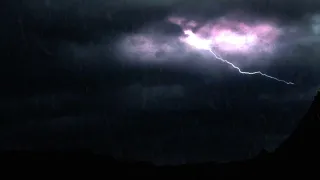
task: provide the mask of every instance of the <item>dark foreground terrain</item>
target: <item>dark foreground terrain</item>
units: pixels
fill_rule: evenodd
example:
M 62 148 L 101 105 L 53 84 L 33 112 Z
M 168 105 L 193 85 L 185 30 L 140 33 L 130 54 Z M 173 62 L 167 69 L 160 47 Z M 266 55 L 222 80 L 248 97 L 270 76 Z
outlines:
M 72 152 L 4 152 L 1 156 L 1 163 L 16 170 L 21 166 L 24 170 L 29 168 L 39 171 L 38 167 L 43 167 L 40 169 L 58 172 L 57 169 L 64 169 L 66 172 L 77 171 L 77 174 L 84 172 L 98 172 L 108 176 L 118 175 L 198 175 L 206 175 L 220 177 L 230 176 L 245 177 L 250 176 L 263 177 L 270 176 L 270 178 L 277 176 L 278 173 L 293 177 L 298 174 L 306 176 L 318 174 L 317 170 L 319 159 L 319 150 L 318 139 L 320 132 L 320 93 L 318 93 L 308 111 L 301 120 L 297 128 L 288 139 L 273 152 L 262 152 L 256 157 L 246 161 L 223 163 L 216 163 L 188 164 L 177 166 L 157 166 L 153 164 L 145 162 L 136 162 L 125 160 L 116 160 L 109 157 L 97 155 L 91 152 L 84 150 L 79 150 Z

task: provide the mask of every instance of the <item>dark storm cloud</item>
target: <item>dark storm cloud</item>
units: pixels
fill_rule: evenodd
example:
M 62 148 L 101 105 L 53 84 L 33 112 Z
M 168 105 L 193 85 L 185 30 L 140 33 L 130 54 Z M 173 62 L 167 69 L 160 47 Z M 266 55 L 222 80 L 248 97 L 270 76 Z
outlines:
M 249 77 L 231 73 L 215 79 L 207 75 L 187 72 L 179 72 L 168 69 L 160 69 L 156 67 L 131 68 L 116 61 L 109 46 L 120 33 L 137 31 L 146 24 L 165 19 L 169 14 L 199 14 L 206 17 L 219 16 L 229 11 L 241 9 L 256 13 L 260 16 L 275 16 L 285 23 L 290 23 L 307 26 L 304 17 L 318 9 L 320 2 L 309 0 L 305 1 L 275 0 L 266 1 L 240 0 L 201 1 L 167 0 L 150 1 L 146 0 L 118 1 L 96 0 L 88 1 L 67 0 L 35 1 L 7 1 L 6 10 L 0 18 L 4 24 L 1 29 L 2 60 L 1 64 L 2 96 L 8 98 L 1 102 L 5 123 L 24 122 L 17 128 L 3 128 L 4 137 L 15 137 L 17 142 L 29 142 L 27 145 L 36 147 L 38 142 L 32 142 L 32 136 L 37 136 L 43 144 L 48 141 L 41 137 L 50 138 L 53 143 L 47 145 L 65 147 L 75 141 L 81 146 L 96 147 L 96 151 L 103 151 L 112 145 L 114 154 L 125 157 L 127 147 L 134 149 L 128 154 L 141 159 L 152 159 L 152 152 L 159 156 L 168 151 L 167 159 L 183 158 L 177 156 L 178 152 L 189 149 L 184 155 L 205 154 L 216 160 L 217 155 L 230 149 L 240 149 L 244 155 L 252 144 L 248 141 L 257 141 L 268 133 L 272 142 L 277 141 L 291 132 L 298 117 L 307 106 L 314 90 L 319 87 L 319 63 L 315 60 L 319 55 L 308 47 L 300 47 L 296 49 L 294 57 L 288 57 L 287 64 L 280 68 L 276 65 L 270 66 L 268 72 L 297 81 L 297 86 L 288 86 L 260 77 Z M 152 115 L 117 118 L 126 114 L 122 109 L 129 108 L 128 113 L 138 114 L 129 110 L 149 105 L 154 108 L 180 110 L 184 108 L 194 110 L 181 117 L 166 112 L 157 116 Z M 0 139 L 6 146 L 20 148 L 19 143 L 13 144 L 7 140 Z M 254 153 L 258 152 L 266 143 L 260 141 Z M 146 146 L 144 154 L 139 154 L 139 149 L 134 147 Z M 189 118 L 197 113 L 201 118 L 196 120 Z M 206 113 L 215 118 L 204 119 Z M 204 148 L 200 153 L 194 147 Z M 84 138 L 85 146 L 78 141 Z M 223 111 L 232 111 L 233 116 Z M 166 144 L 173 145 L 161 149 Z M 198 156 L 197 160 L 207 158 Z M 234 155 L 230 151 L 226 156 Z M 98 142 L 90 142 L 94 138 Z M 238 134 L 232 134 L 236 129 Z M 168 31 L 162 26 L 164 32 Z M 255 137 L 256 139 L 244 138 Z M 27 122 L 38 122 L 33 124 Z M 313 57 L 308 56 L 313 53 Z
M 115 2 L 103 1 L 87 1 L 83 3 L 79 1 L 34 1 L 30 2 L 22 1 L 10 1 L 5 16 L 1 18 L 6 20 L 5 32 L 1 34 L 7 41 L 2 41 L 6 47 L 7 53 L 2 54 L 8 59 L 5 66 L 0 67 L 14 79 L 10 80 L 2 76 L 8 84 L 13 83 L 14 90 L 10 90 L 6 92 L 18 92 L 22 87 L 27 91 L 33 92 L 42 91 L 75 91 L 84 91 L 88 87 L 92 89 L 107 89 L 113 86 L 127 86 L 143 81 L 143 85 L 153 86 L 159 84 L 180 84 L 190 90 L 186 92 L 200 93 L 205 97 L 205 89 L 210 89 L 216 86 L 217 81 L 208 82 L 209 77 L 194 77 L 180 73 L 173 73 L 166 70 L 160 71 L 155 66 L 146 71 L 128 69 L 114 60 L 109 45 L 120 31 L 127 32 L 138 29 L 148 22 L 164 19 L 169 14 L 179 12 L 187 14 L 194 13 L 207 13 L 218 12 L 218 15 L 234 10 L 243 8 L 247 11 L 255 12 L 261 15 L 278 16 L 284 20 L 292 21 L 299 21 L 304 16 L 313 12 L 318 8 L 318 3 L 313 1 L 278 1 L 274 0 L 266 1 L 248 1 L 240 0 L 218 1 L 147 1 L 119 1 Z M 305 92 L 310 87 L 316 86 L 318 77 L 317 66 L 312 65 L 314 70 L 310 71 L 310 64 L 314 64 L 313 59 L 305 56 L 304 48 L 295 51 L 300 55 L 293 57 L 299 60 L 305 59 L 290 70 L 286 66 L 269 68 L 276 74 L 283 75 L 289 79 L 293 77 L 298 86 L 292 88 L 280 85 L 277 89 L 273 87 L 274 83 L 262 78 L 246 78 L 253 80 L 249 84 L 260 84 L 262 80 L 266 84 L 258 86 L 264 88 L 250 93 L 250 97 L 256 97 L 262 90 L 271 93 L 286 93 L 290 91 L 297 92 L 301 87 Z M 247 86 L 238 82 L 240 77 L 236 75 L 236 80 L 226 79 L 219 82 L 227 89 Z M 298 65 L 304 69 L 308 69 L 308 74 L 297 68 Z M 293 58 L 287 63 L 290 64 Z
M 92 1 L 84 3 L 80 3 L 80 1 L 34 1 L 30 2 L 20 1 L 7 1 L 5 6 L 6 11 L 2 11 L 3 28 L 1 30 L 2 39 L 1 44 L 3 48 L 2 59 L 7 59 L 1 67 L 4 73 L 11 73 L 10 75 L 18 81 L 24 81 L 20 78 L 29 79 L 41 78 L 41 74 L 45 73 L 49 80 L 62 76 L 66 79 L 74 79 L 74 75 L 82 74 L 87 79 L 94 79 L 96 75 L 92 75 L 92 71 L 98 71 L 96 62 L 102 63 L 107 70 L 100 68 L 106 74 L 108 70 L 117 68 L 108 45 L 113 42 L 117 35 L 123 32 L 131 32 L 141 27 L 144 23 L 159 19 L 163 19 L 169 11 L 163 8 L 133 9 L 129 6 L 126 6 L 125 11 L 121 8 L 114 12 L 109 9 L 114 10 L 113 5 L 104 1 Z M 92 55 L 87 57 L 86 52 Z

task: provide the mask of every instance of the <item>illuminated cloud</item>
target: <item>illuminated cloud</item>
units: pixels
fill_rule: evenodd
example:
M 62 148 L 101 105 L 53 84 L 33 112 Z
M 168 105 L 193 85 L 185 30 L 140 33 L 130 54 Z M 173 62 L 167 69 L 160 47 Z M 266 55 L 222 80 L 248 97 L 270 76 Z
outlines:
M 242 22 L 236 19 L 231 19 L 221 18 L 208 22 L 204 23 L 199 23 L 194 20 L 187 19 L 182 17 L 169 17 L 167 20 L 182 27 L 185 32 L 194 32 L 194 34 L 210 42 L 211 46 L 213 46 L 217 49 L 221 51 L 229 53 L 233 53 L 254 54 L 264 52 L 273 52 L 276 42 L 281 34 L 281 30 L 274 24 L 270 22 L 260 22 L 256 23 L 246 22 Z

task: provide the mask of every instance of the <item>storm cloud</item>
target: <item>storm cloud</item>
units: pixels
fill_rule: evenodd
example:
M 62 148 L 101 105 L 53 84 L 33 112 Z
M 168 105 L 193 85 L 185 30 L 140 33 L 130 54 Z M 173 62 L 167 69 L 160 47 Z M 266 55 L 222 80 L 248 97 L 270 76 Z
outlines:
M 319 87 L 320 71 L 319 54 L 317 50 L 319 46 L 319 25 L 317 11 L 320 7 L 320 2 L 309 0 L 304 1 L 274 0 L 265 1 L 241 0 L 215 1 L 203 0 L 199 1 L 165 0 L 120 0 L 116 1 L 96 0 L 88 1 L 72 0 L 20 1 L 2 1 L 1 12 L 1 55 L 0 78 L 2 82 L 1 94 L 2 124 L 1 134 L 6 138 L 0 139 L 0 146 L 6 149 L 67 148 L 85 147 L 100 153 L 107 153 L 116 156 L 155 161 L 159 163 L 179 163 L 186 159 L 190 161 L 241 159 L 257 153 L 264 147 L 276 147 L 294 128 L 298 119 L 305 111 L 311 101 L 315 90 Z M 154 30 L 167 37 L 172 37 L 182 32 L 180 28 L 165 21 L 170 16 L 181 16 L 200 19 L 204 22 L 233 12 L 244 12 L 258 19 L 271 18 L 288 32 L 298 32 L 300 39 L 283 49 L 280 61 L 273 61 L 266 66 L 254 67 L 271 74 L 295 81 L 295 86 L 288 86 L 257 76 L 242 76 L 223 65 L 217 65 L 217 71 L 213 71 L 205 64 L 199 63 L 200 56 L 196 53 L 187 56 L 181 65 L 160 66 L 152 64 L 133 65 L 134 60 L 127 61 L 116 49 L 114 44 L 125 36 Z M 198 63 L 197 71 L 193 66 L 185 66 L 189 62 Z M 239 149 L 239 153 L 231 152 L 227 149 Z M 178 58 L 169 58 L 170 62 Z M 53 141 L 46 143 L 46 138 Z M 143 152 L 138 148 L 144 146 Z M 195 114 L 200 117 L 194 119 Z

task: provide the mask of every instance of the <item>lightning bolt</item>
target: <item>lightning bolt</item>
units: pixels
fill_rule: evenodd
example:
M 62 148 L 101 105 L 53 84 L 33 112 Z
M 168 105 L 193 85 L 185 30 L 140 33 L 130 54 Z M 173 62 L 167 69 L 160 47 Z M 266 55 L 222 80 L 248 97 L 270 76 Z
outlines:
M 249 72 L 243 71 L 238 67 L 229 61 L 225 59 L 224 59 L 218 55 L 212 50 L 211 41 L 209 40 L 202 39 L 196 36 L 192 31 L 188 30 L 184 32 L 187 36 L 188 34 L 188 38 L 183 40 L 183 41 L 192 46 L 198 49 L 207 50 L 213 54 L 215 58 L 219 60 L 224 63 L 226 63 L 238 71 L 239 73 L 247 75 L 260 75 L 277 81 L 280 82 L 290 85 L 294 85 L 294 83 L 283 80 L 269 75 L 261 72 L 262 71 Z
M 212 53 L 216 59 L 220 60 L 222 62 L 226 63 L 238 71 L 239 73 L 247 75 L 260 75 L 277 81 L 280 82 L 290 85 L 294 85 L 294 83 L 293 82 L 289 82 L 275 77 L 269 75 L 261 72 L 262 71 L 249 72 L 243 71 L 238 67 L 232 63 L 227 60 L 224 59 L 217 55 L 212 49 L 208 49 L 208 51 Z

